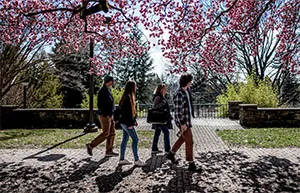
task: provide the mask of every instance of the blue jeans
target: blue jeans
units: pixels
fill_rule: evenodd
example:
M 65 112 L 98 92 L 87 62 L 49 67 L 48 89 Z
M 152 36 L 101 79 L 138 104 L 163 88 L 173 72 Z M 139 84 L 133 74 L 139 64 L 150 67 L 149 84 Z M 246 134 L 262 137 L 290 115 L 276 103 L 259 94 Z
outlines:
M 170 150 L 170 136 L 168 127 L 164 125 L 158 125 L 160 126 L 156 126 L 156 127 L 153 139 L 152 147 L 152 151 L 158 151 L 158 143 L 161 132 L 162 131 L 164 135 L 164 144 L 165 152 L 169 152 Z
M 125 153 L 127 144 L 129 137 L 130 136 L 132 140 L 132 149 L 135 161 L 139 160 L 138 153 L 137 144 L 138 146 L 138 139 L 139 141 L 135 128 L 131 129 L 128 129 L 128 126 L 124 124 L 121 124 L 121 126 L 123 130 L 123 138 L 121 144 L 120 160 L 124 160 L 125 156 Z

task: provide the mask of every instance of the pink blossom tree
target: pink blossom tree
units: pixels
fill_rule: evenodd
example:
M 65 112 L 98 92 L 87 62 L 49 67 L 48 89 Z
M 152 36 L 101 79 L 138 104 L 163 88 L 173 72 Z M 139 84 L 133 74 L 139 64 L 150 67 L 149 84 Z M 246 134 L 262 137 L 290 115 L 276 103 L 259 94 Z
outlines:
M 172 72 L 177 73 L 186 71 L 189 64 L 196 63 L 217 73 L 227 74 L 235 69 L 237 55 L 235 42 L 240 41 L 252 47 L 257 46 L 260 42 L 253 38 L 256 34 L 257 29 L 263 24 L 277 33 L 278 43 L 276 49 L 283 64 L 283 67 L 299 73 L 299 10 L 300 4 L 299 0 L 210 0 L 203 1 L 195 0 L 110 0 L 71 0 L 67 1 L 59 0 L 2 0 L 0 4 L 0 38 L 7 43 L 18 43 L 23 30 L 31 22 L 35 22 L 41 31 L 37 31 L 34 26 L 28 29 L 29 33 L 27 39 L 33 43 L 40 37 L 44 38 L 49 44 L 58 41 L 63 41 L 67 46 L 71 46 L 76 49 L 81 45 L 85 45 L 92 39 L 99 44 L 100 50 L 99 55 L 110 49 L 108 60 L 104 62 L 101 57 L 96 55 L 92 60 L 96 67 L 90 70 L 95 73 L 100 75 L 112 69 L 114 62 L 123 57 L 132 57 L 143 51 L 134 40 L 127 35 L 133 30 L 141 28 L 149 31 L 151 38 L 157 39 L 157 43 L 149 44 L 148 50 L 153 46 L 159 46 L 168 60 L 174 65 Z M 250 54 L 254 56 L 258 54 L 257 50 L 253 49 Z

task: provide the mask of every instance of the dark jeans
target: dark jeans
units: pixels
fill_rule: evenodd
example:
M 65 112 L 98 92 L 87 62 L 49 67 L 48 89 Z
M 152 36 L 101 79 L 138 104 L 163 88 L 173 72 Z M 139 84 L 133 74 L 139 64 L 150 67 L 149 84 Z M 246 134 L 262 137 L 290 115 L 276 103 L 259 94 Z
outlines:
M 155 127 L 155 131 L 153 139 L 152 147 L 152 151 L 158 151 L 158 143 L 161 132 L 162 131 L 164 135 L 164 144 L 165 152 L 169 152 L 170 150 L 170 136 L 168 127 L 164 125 L 160 125 Z

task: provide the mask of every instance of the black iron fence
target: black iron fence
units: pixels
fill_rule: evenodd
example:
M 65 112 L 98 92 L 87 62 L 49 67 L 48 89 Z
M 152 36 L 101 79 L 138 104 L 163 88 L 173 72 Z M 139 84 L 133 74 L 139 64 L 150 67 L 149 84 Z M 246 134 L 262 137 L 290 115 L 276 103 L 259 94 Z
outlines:
M 228 104 L 221 104 L 209 103 L 207 104 L 194 104 L 194 111 L 195 117 L 200 118 L 227 118 L 228 116 Z
M 194 110 L 194 114 L 196 118 L 203 118 L 207 119 L 212 118 L 216 119 L 217 118 L 228 118 L 228 104 L 221 104 L 209 103 L 207 104 L 193 104 Z M 151 108 L 152 104 L 138 104 L 138 117 L 147 117 L 147 113 L 149 108 Z M 172 115 L 174 111 L 174 105 L 172 104 L 170 104 L 171 111 Z

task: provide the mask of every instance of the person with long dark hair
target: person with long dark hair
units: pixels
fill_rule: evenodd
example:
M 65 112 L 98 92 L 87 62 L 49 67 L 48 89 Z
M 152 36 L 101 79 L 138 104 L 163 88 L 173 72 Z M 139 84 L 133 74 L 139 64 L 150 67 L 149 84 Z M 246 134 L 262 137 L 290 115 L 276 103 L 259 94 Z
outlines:
M 132 149 L 134 157 L 134 165 L 139 166 L 145 166 L 146 164 L 142 161 L 139 159 L 138 152 L 138 141 L 139 141 L 137 133 L 135 128 L 138 124 L 136 120 L 137 115 L 136 108 L 136 100 L 135 96 L 136 90 L 136 83 L 133 81 L 128 81 L 125 86 L 125 89 L 119 104 L 121 113 L 120 121 L 119 121 L 121 126 L 123 130 L 123 136 L 120 149 L 120 158 L 119 165 L 132 164 L 126 159 L 125 158 L 125 154 L 127 143 L 130 136 L 132 140 Z
M 154 93 L 152 109 L 156 109 L 160 111 L 164 111 L 164 113 L 167 113 L 167 120 L 165 120 L 165 123 L 157 124 L 152 124 L 152 129 L 156 130 L 155 131 L 153 138 L 152 147 L 152 154 L 154 154 L 162 152 L 162 151 L 158 149 L 158 143 L 161 132 L 163 132 L 164 136 L 164 147 L 165 153 L 169 153 L 170 149 L 170 138 L 169 129 L 172 129 L 172 125 L 171 120 L 172 118 L 170 112 L 170 108 L 165 96 L 167 92 L 167 88 L 165 84 L 161 84 L 156 87 L 156 88 Z

